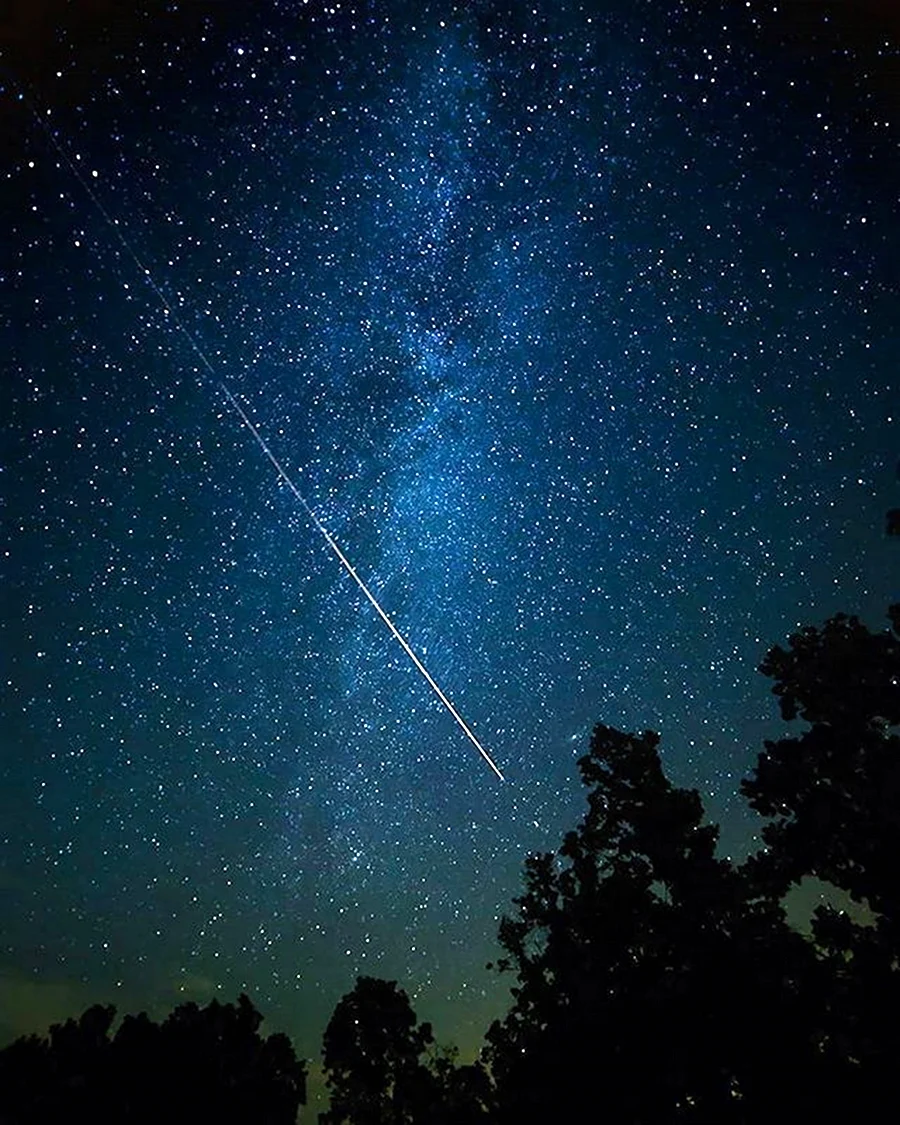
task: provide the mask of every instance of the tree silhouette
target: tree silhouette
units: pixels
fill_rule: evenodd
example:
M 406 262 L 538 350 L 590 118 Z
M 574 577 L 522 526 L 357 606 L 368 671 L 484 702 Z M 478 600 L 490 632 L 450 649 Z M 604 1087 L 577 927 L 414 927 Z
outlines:
M 432 1088 L 435 1095 L 426 1119 L 429 1125 L 483 1125 L 490 1120 L 494 1105 L 494 1089 L 486 1071 L 479 1062 L 461 1066 L 456 1061 L 458 1053 L 454 1047 L 434 1051 L 429 1062 L 434 1081 Z
M 324 1040 L 324 1065 L 331 1096 L 330 1111 L 319 1116 L 322 1125 L 478 1125 L 488 1120 L 493 1091 L 488 1075 L 480 1064 L 457 1066 L 454 1050 L 435 1049 L 430 1024 L 419 1024 L 406 993 L 396 983 L 368 977 L 359 977 L 354 988 L 338 1004 L 326 1030 Z
M 786 926 L 780 903 L 750 898 L 738 871 L 715 855 L 717 828 L 705 823 L 698 793 L 673 787 L 662 772 L 656 734 L 631 735 L 598 725 L 579 768 L 589 791 L 587 816 L 556 853 L 533 857 L 526 862 L 525 893 L 516 900 L 518 916 L 502 920 L 499 937 L 506 954 L 499 967 L 517 973 L 512 1011 L 490 1029 L 485 1055 L 497 1084 L 500 1123 L 577 1118 L 588 1105 L 617 1122 L 742 1122 L 804 1115 L 826 1075 L 816 1040 L 820 967 L 809 944 Z
M 86 1010 L 80 1018 L 51 1026 L 47 1040 L 33 1035 L 18 1040 L 0 1053 L 0 1122 L 35 1124 L 57 1120 L 63 1112 L 74 1120 L 100 1120 L 112 1106 L 113 1094 L 105 1080 L 109 1070 L 111 1045 L 107 1036 L 115 1015 L 115 1008 L 96 1005 Z
M 338 1003 L 325 1032 L 323 1047 L 324 1065 L 331 1096 L 330 1110 L 319 1117 L 323 1125 L 397 1125 L 419 1120 L 424 1108 L 433 1101 L 432 1078 L 421 1057 L 433 1040 L 431 1027 L 428 1023 L 419 1025 L 407 995 L 396 983 L 369 977 L 359 977 L 353 990 Z
M 297 1093 L 305 1093 L 305 1068 L 295 1061 L 293 1049 L 286 1036 L 276 1034 L 264 1039 L 257 1033 L 263 1018 L 243 993 L 236 1004 L 221 1005 L 215 999 L 204 1009 L 190 1002 L 175 1009 L 162 1025 L 160 1040 L 163 1056 L 173 1082 L 186 1091 L 184 1106 L 186 1119 L 264 1123 L 293 1122 L 297 1105 Z
M 891 730 L 900 724 L 900 604 L 889 609 L 893 629 L 873 634 L 855 618 L 837 614 L 820 629 L 809 627 L 790 638 L 788 649 L 773 647 L 760 669 L 775 681 L 773 689 L 785 720 L 804 719 L 810 726 L 798 736 L 767 741 L 752 776 L 743 782 L 742 790 L 753 808 L 769 819 L 762 836 L 768 850 L 755 859 L 750 870 L 772 893 L 780 894 L 805 876 L 814 875 L 843 889 L 882 916 L 885 931 L 896 941 L 900 909 L 900 887 L 895 862 L 900 850 L 900 738 Z
M 816 910 L 812 935 L 830 975 L 828 1034 L 850 1068 L 842 1095 L 856 1117 L 875 1112 L 895 1095 L 894 1071 L 900 1052 L 896 1015 L 900 1001 L 900 881 L 896 872 L 900 849 L 900 689 L 900 605 L 889 609 L 892 629 L 873 634 L 855 618 L 839 614 L 819 629 L 810 627 L 790 638 L 788 649 L 773 647 L 760 669 L 772 678 L 785 720 L 805 719 L 808 728 L 797 736 L 767 742 L 754 771 L 741 787 L 753 807 L 769 819 L 762 833 L 766 849 L 748 861 L 745 872 L 760 892 L 776 898 L 807 876 L 815 876 L 843 890 L 874 913 L 873 924 L 862 924 L 827 906 Z
M 297 1061 L 291 1044 L 285 1035 L 259 1036 L 261 1017 L 244 994 L 236 1005 L 213 1002 L 203 1009 L 192 1003 L 177 1008 L 160 1026 L 144 1015 L 126 1017 L 112 1040 L 108 1036 L 116 1013 L 113 1007 L 89 1008 L 80 1019 L 51 1027 L 48 1039 L 32 1036 L 18 1040 L 0 1053 L 0 1121 L 5 1125 L 42 1125 L 67 1120 L 82 1122 L 118 1121 L 134 1125 L 157 1125 L 162 1120 L 186 1125 L 208 1120 L 227 1125 L 294 1125 L 299 1105 L 305 1103 L 305 1063 Z

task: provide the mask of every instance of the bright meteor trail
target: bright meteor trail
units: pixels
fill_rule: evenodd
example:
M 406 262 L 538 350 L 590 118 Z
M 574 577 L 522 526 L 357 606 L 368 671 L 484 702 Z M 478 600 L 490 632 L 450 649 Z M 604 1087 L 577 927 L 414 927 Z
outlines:
M 55 134 L 32 105 L 27 103 L 57 153 L 89 197 L 126 252 L 150 286 L 170 319 L 187 340 L 208 374 L 216 383 L 235 412 L 299 503 L 315 527 L 323 536 L 342 566 L 351 577 L 442 704 L 499 779 L 504 781 L 504 776 L 482 744 L 372 593 L 272 451 L 260 432 L 232 393 L 218 377 L 210 360 L 196 338 L 181 321 L 172 305 L 123 232 L 119 223 L 110 213 Z
M 432 676 L 405 638 L 397 628 L 302 494 L 235 397 L 224 384 L 220 384 L 221 390 L 244 424 L 317 529 L 323 536 L 345 570 L 352 578 L 384 623 L 444 706 L 500 780 L 504 780 L 504 776 L 474 733 Z

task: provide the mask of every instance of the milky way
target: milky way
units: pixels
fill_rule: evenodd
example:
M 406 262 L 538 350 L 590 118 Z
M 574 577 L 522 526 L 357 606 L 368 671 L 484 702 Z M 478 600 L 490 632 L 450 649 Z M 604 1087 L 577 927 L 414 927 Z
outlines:
M 103 998 L 129 1010 L 244 989 L 312 1057 L 331 1007 L 360 972 L 400 979 L 442 1037 L 473 1048 L 507 987 L 484 968 L 528 850 L 553 848 L 582 807 L 575 766 L 593 722 L 662 731 L 664 760 L 677 782 L 699 786 L 730 850 L 749 847 L 754 831 L 737 786 L 777 718 L 756 664 L 790 630 L 844 609 L 877 624 L 896 586 L 882 515 L 897 502 L 897 124 L 889 90 L 897 30 L 874 7 L 856 36 L 827 5 L 620 3 L 264 3 L 92 6 L 84 23 L 35 13 L 3 28 L 2 282 L 4 379 L 3 723 L 0 981 L 11 1013 L 5 1035 Z M 182 322 L 331 535 L 506 775 L 503 785 L 486 769 L 217 390 L 173 319 Z M 45 133 L 50 129 L 164 294 L 169 313 Z

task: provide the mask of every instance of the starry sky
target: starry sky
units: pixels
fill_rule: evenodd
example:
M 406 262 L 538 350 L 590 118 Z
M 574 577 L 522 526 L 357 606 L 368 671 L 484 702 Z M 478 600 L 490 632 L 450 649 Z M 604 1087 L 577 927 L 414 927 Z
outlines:
M 312 1059 L 333 1006 L 361 972 L 400 980 L 441 1039 L 473 1051 L 509 986 L 484 969 L 528 851 L 552 849 L 583 808 L 575 764 L 594 722 L 662 731 L 664 762 L 676 782 L 700 788 L 730 854 L 748 850 L 756 827 L 736 793 L 765 736 L 781 729 L 758 661 L 795 627 L 847 610 L 878 626 L 898 584 L 883 513 L 898 502 L 898 27 L 885 4 L 680 3 L 670 0 L 136 2 L 16 3 L 0 24 L 2 437 L 2 723 L 0 737 L 0 1031 L 5 1039 L 100 1000 L 161 1014 L 183 999 L 234 998 L 240 989 Z M 229 404 L 218 383 L 227 385 L 307 500 L 505 774 L 499 782 L 387 631 Z

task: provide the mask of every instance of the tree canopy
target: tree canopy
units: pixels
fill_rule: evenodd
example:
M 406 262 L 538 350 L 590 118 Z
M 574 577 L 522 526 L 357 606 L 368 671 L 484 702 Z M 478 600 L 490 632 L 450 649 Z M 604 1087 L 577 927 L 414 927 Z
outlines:
M 769 820 L 762 834 L 767 849 L 752 865 L 753 872 L 779 894 L 806 875 L 814 875 L 842 889 L 877 912 L 893 931 L 900 916 L 900 882 L 897 878 L 895 858 L 900 852 L 900 738 L 891 731 L 900 724 L 900 605 L 889 610 L 892 629 L 873 634 L 856 618 L 838 614 L 821 629 L 810 627 L 791 637 L 788 648 L 773 647 L 760 668 L 772 680 L 784 720 L 804 719 L 808 727 L 799 734 L 767 742 L 752 774 L 741 786 L 752 807 Z
M 737 870 L 715 855 L 717 828 L 705 823 L 698 793 L 672 786 L 662 771 L 656 734 L 631 735 L 598 725 L 588 754 L 578 765 L 589 790 L 587 816 L 556 853 L 532 858 L 526 865 L 525 893 L 516 901 L 517 914 L 501 923 L 500 942 L 507 954 L 499 967 L 516 972 L 510 1015 L 490 1028 L 486 1054 L 498 1088 L 498 1121 L 540 1121 L 555 1113 L 574 1115 L 580 1105 L 601 1104 L 613 1121 L 648 1122 L 742 1121 L 777 1104 L 803 1113 L 818 1061 L 807 1040 L 817 965 L 808 945 L 786 925 L 780 905 L 751 900 Z
M 491 1086 L 481 1065 L 457 1066 L 451 1052 L 435 1050 L 431 1025 L 418 1023 L 407 995 L 396 983 L 369 977 L 359 977 L 353 990 L 341 999 L 325 1031 L 323 1050 L 325 1071 L 331 1095 L 331 1109 L 321 1117 L 322 1125 L 413 1125 L 426 1121 L 435 1125 L 471 1125 L 484 1120 L 491 1096 Z
M 672 786 L 663 773 L 656 734 L 633 735 L 598 725 L 579 767 L 588 792 L 586 816 L 556 852 L 527 859 L 524 892 L 500 927 L 501 970 L 515 973 L 512 1009 L 490 1029 L 485 1054 L 496 1084 L 497 1122 L 542 1121 L 594 1103 L 614 1121 L 633 1123 L 781 1121 L 841 1110 L 853 1117 L 887 1102 L 900 1041 L 893 1018 L 898 1003 L 898 883 L 895 866 L 900 840 L 900 693 L 899 609 L 890 608 L 891 630 L 873 633 L 854 618 L 838 615 L 820 629 L 808 628 L 769 652 L 760 670 L 771 679 L 785 719 L 809 724 L 801 735 L 769 742 L 742 789 L 765 820 L 762 850 L 739 868 L 716 855 L 717 829 L 705 821 L 699 794 Z M 822 906 L 807 938 L 787 924 L 783 903 L 786 890 L 813 875 L 846 892 L 875 914 L 871 925 Z
M 164 1120 L 176 1125 L 208 1121 L 229 1125 L 257 1122 L 261 1125 L 292 1125 L 306 1097 L 306 1066 L 297 1060 L 289 1037 L 279 1033 L 264 1038 L 258 1033 L 262 1018 L 244 994 L 235 1005 L 213 1001 L 203 1009 L 192 1002 L 178 1007 L 159 1025 L 144 1015 L 126 1016 L 114 1035 L 109 1036 L 115 1017 L 114 1007 L 93 1006 L 80 1017 L 51 1027 L 47 1038 L 32 1036 L 19 1040 L 0 1053 L 0 1120 L 6 1125 L 41 1125 L 52 1122 L 120 1122 L 137 1125 L 155 1125 Z

